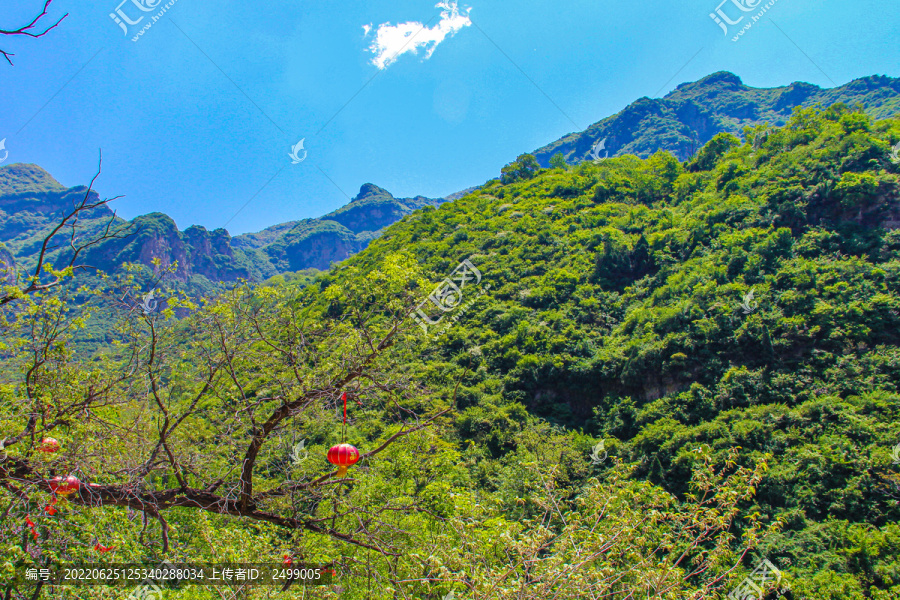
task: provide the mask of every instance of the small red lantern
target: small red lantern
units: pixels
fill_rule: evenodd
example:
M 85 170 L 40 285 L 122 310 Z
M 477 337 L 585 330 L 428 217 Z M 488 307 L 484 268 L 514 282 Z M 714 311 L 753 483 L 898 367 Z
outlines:
M 51 480 L 49 486 L 52 492 L 62 496 L 67 496 L 78 491 L 81 485 L 80 479 L 70 475 L 65 478 L 60 477 L 56 477 Z
M 94 547 L 94 550 L 99 552 L 102 553 L 106 553 L 111 551 L 115 548 L 112 546 L 108 547 L 104 546 L 98 542 Z
M 343 443 L 334 446 L 328 451 L 327 460 L 331 463 L 339 467 L 336 477 L 344 477 L 347 473 L 348 467 L 357 463 L 360 458 L 360 454 L 357 448 L 349 444 Z
M 37 449 L 39 452 L 48 453 L 53 453 L 57 452 L 60 448 L 60 443 L 55 438 L 49 437 L 45 437 L 40 440 L 40 443 Z
M 288 554 L 284 554 L 286 555 L 283 555 L 283 565 L 288 567 L 292 566 L 293 562 L 293 558 Z

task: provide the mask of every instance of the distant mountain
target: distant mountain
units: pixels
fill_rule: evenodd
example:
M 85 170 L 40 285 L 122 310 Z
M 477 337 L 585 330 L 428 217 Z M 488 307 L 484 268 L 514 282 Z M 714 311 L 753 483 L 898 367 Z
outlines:
M 272 274 L 309 268 L 326 269 L 333 263 L 344 259 L 361 250 L 385 228 L 423 206 L 437 206 L 448 200 L 443 198 L 435 199 L 418 196 L 414 198 L 396 198 L 386 190 L 370 183 L 362 184 L 358 194 L 350 203 L 318 219 L 308 219 L 279 224 L 257 233 L 240 235 L 234 238 L 233 246 L 246 252 L 255 251 L 262 263 L 270 265 Z
M 359 193 L 350 203 L 320 218 L 289 222 L 276 225 L 257 233 L 240 235 L 234 238 L 233 246 L 246 252 L 255 251 L 262 262 L 270 265 L 273 273 L 299 270 L 308 268 L 327 269 L 330 264 L 344 259 L 366 247 L 370 241 L 379 235 L 381 230 L 423 206 L 436 206 L 448 200 L 443 198 L 433 199 L 420 196 L 413 198 L 396 198 L 386 190 L 368 182 L 361 186 Z
M 175 280 L 204 291 L 214 284 L 240 280 L 261 281 L 278 274 L 314 269 L 324 269 L 362 250 L 386 228 L 416 210 L 458 199 L 477 188 L 471 188 L 444 198 L 397 198 L 382 188 L 366 182 L 350 203 L 320 218 L 281 223 L 255 233 L 231 237 L 225 229 L 208 230 L 197 225 L 180 232 L 172 219 L 163 213 L 153 213 L 132 219 L 132 236 L 102 243 L 84 253 L 85 263 L 112 272 L 126 261 L 148 265 L 157 257 L 163 265 L 179 262 Z M 601 156 L 631 154 L 645 157 L 666 149 L 683 161 L 720 132 L 742 135 L 744 127 L 765 123 L 775 126 L 784 125 L 795 107 L 842 102 L 850 106 L 861 105 L 872 117 L 881 118 L 900 113 L 900 79 L 872 75 L 829 90 L 798 82 L 784 87 L 765 89 L 747 87 L 734 73 L 719 72 L 692 83 L 682 84 L 662 99 L 641 98 L 619 113 L 595 123 L 582 132 L 572 133 L 534 152 L 540 164 L 546 167 L 554 154 L 561 153 L 571 165 L 588 159 L 596 142 L 606 140 Z M 16 264 L 20 270 L 32 267 L 42 240 L 70 207 L 88 191 L 84 186 L 66 188 L 38 165 L 15 164 L 0 168 L 0 242 L 5 242 L 6 250 L 0 250 L 0 262 Z M 104 206 L 81 219 L 83 237 L 114 219 L 116 225 L 127 225 Z M 68 243 L 61 239 L 50 260 L 63 260 Z
M 387 191 L 368 182 L 362 186 L 358 195 L 350 203 L 327 215 L 323 216 L 321 220 L 329 220 L 337 222 L 356 233 L 375 232 L 399 220 L 405 215 L 425 206 L 433 206 L 441 202 L 421 196 L 407 199 L 396 199 Z
M 241 280 L 260 281 L 277 274 L 308 269 L 323 269 L 360 251 L 386 227 L 419 208 L 439 205 L 447 200 L 418 196 L 414 198 L 396 198 L 382 188 L 367 182 L 349 204 L 321 218 L 282 223 L 256 233 L 231 237 L 225 229 L 210 230 L 194 225 L 181 232 L 169 216 L 157 211 L 131 220 L 130 234 L 125 238 L 106 241 L 87 250 L 80 261 L 108 272 L 114 271 L 126 262 L 150 265 L 158 257 L 163 265 L 178 263 L 175 281 L 196 284 L 202 291 L 212 284 Z M 66 188 L 39 166 L 31 164 L 15 164 L 0 168 L 0 240 L 6 244 L 0 252 L 0 261 L 7 265 L 18 264 L 20 269 L 27 269 L 35 264 L 42 240 L 87 191 L 85 186 Z M 104 205 L 83 216 L 79 223 L 82 239 L 86 239 L 111 221 L 117 226 L 129 225 Z M 68 243 L 60 232 L 50 255 L 51 262 L 60 263 L 67 255 Z M 98 199 L 95 192 L 91 192 L 92 200 Z
M 824 89 L 808 83 L 796 82 L 788 86 L 773 88 L 753 88 L 745 85 L 737 75 L 729 72 L 717 72 L 696 82 L 682 84 L 662 99 L 641 98 L 618 113 L 593 124 L 583 131 L 570 134 L 533 152 L 541 165 L 547 167 L 553 154 L 562 153 L 570 165 L 590 159 L 593 146 L 605 139 L 605 148 L 597 153 L 601 157 L 628 154 L 647 157 L 659 150 L 667 150 L 683 161 L 717 134 L 726 132 L 742 137 L 744 127 L 767 123 L 773 126 L 784 126 L 796 106 L 809 107 L 819 103 L 825 107 L 841 102 L 851 107 L 861 105 L 871 117 L 878 119 L 900 114 L 900 78 L 873 76 L 858 79 L 839 87 Z
M 179 264 L 178 280 L 188 281 L 195 275 L 202 275 L 212 281 L 225 281 L 254 275 L 254 265 L 243 256 L 237 256 L 230 250 L 230 238 L 224 230 L 209 232 L 199 226 L 179 233 L 173 220 L 160 212 L 135 218 L 131 223 L 132 235 L 124 239 L 110 240 L 89 249 L 83 255 L 83 262 L 109 272 L 115 271 L 123 262 L 150 264 L 154 257 L 159 257 L 164 265 L 177 260 Z M 0 169 L 0 238 L 21 270 L 30 270 L 37 259 L 43 239 L 88 192 L 85 186 L 66 188 L 39 166 L 30 164 L 13 164 Z M 129 225 L 127 221 L 117 217 L 106 205 L 81 215 L 79 222 L 79 236 L 81 240 L 92 239 L 109 221 L 118 227 Z M 63 230 L 53 239 L 48 256 L 51 263 L 60 263 L 69 255 L 68 230 Z M 100 200 L 95 191 L 90 191 L 90 201 Z

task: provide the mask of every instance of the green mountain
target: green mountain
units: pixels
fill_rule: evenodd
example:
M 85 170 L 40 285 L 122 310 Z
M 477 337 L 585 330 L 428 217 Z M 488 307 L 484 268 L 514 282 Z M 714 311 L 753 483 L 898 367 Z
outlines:
M 311 269 L 323 270 L 361 250 L 388 225 L 419 208 L 439 204 L 446 200 L 421 197 L 399 200 L 385 190 L 366 183 L 351 203 L 319 219 L 308 219 L 280 224 L 257 233 L 232 238 L 224 228 L 211 231 L 197 225 L 180 232 L 174 221 L 163 213 L 152 213 L 138 217 L 129 222 L 114 216 L 109 208 L 101 206 L 79 219 L 80 238 L 85 239 L 100 232 L 110 221 L 116 227 L 130 226 L 126 237 L 106 241 L 88 249 L 81 255 L 85 263 L 111 274 L 126 262 L 151 266 L 153 258 L 158 258 L 163 266 L 178 262 L 178 269 L 172 276 L 173 281 L 188 286 L 189 291 L 209 291 L 215 284 L 240 280 L 260 281 L 281 273 Z M 87 191 L 85 187 L 65 188 L 37 165 L 15 164 L 0 168 L 0 237 L 20 268 L 28 270 L 35 263 L 43 239 Z M 62 230 L 54 240 L 51 261 L 59 263 L 68 256 L 67 230 Z M 98 200 L 96 193 L 91 192 L 90 201 Z
M 682 84 L 661 99 L 643 98 L 631 104 L 620 112 L 595 123 L 582 132 L 572 133 L 533 152 L 541 165 L 547 167 L 553 154 L 562 153 L 569 165 L 590 159 L 594 145 L 605 140 L 605 149 L 597 152 L 599 157 L 629 154 L 648 157 L 658 150 L 667 150 L 681 160 L 685 160 L 719 133 L 730 133 L 741 138 L 744 127 L 767 123 L 772 126 L 783 126 L 790 117 L 794 108 L 818 105 L 827 107 L 840 102 L 852 107 L 861 106 L 872 118 L 884 118 L 900 113 L 900 78 L 873 76 L 858 79 L 832 89 L 823 89 L 808 83 L 796 82 L 788 86 L 772 88 L 753 88 L 745 85 L 737 75 L 729 72 L 717 72 L 696 82 Z
M 337 222 L 355 233 L 375 232 L 384 228 L 416 210 L 425 206 L 433 206 L 441 203 L 422 196 L 406 199 L 396 199 L 388 192 L 382 188 L 368 183 L 362 186 L 358 195 L 348 204 L 322 217 L 323 220 L 329 220 Z
M 157 213 L 141 216 L 129 223 L 119 218 L 104 204 L 81 215 L 78 221 L 78 239 L 91 239 L 110 223 L 115 227 L 129 227 L 130 236 L 122 239 L 112 239 L 87 249 L 81 254 L 85 263 L 104 271 L 114 272 L 125 262 L 150 265 L 153 258 L 160 258 L 164 265 L 178 260 L 179 269 L 175 276 L 178 281 L 187 282 L 198 276 L 213 281 L 233 281 L 238 278 L 257 279 L 262 275 L 260 267 L 252 258 L 230 249 L 230 236 L 223 230 L 208 232 L 201 227 L 192 227 L 181 233 L 169 216 Z M 72 211 L 74 205 L 85 199 L 88 189 L 84 186 L 65 188 L 37 165 L 13 164 L 0 169 L 0 237 L 22 271 L 30 272 L 36 261 L 44 239 L 61 220 Z M 51 263 L 61 264 L 69 255 L 71 229 L 65 227 L 50 242 L 48 256 Z M 87 195 L 89 204 L 100 200 L 94 191 Z
M 432 199 L 421 196 L 405 199 L 395 198 L 387 191 L 371 183 L 362 185 L 358 194 L 350 203 L 318 219 L 309 219 L 279 224 L 257 233 L 238 236 L 233 241 L 234 248 L 257 255 L 259 263 L 270 265 L 267 275 L 310 268 L 323 270 L 361 250 L 387 226 L 422 207 L 439 205 L 448 199 Z
M 178 261 L 179 268 L 171 277 L 174 285 L 184 286 L 193 296 L 241 279 L 261 281 L 279 274 L 313 269 L 324 270 L 363 249 L 386 227 L 417 210 L 459 198 L 472 189 L 444 198 L 396 198 L 380 187 L 367 183 L 350 203 L 323 217 L 278 224 L 256 233 L 232 237 L 223 229 L 209 231 L 197 225 L 180 232 L 171 217 L 158 212 L 134 218 L 131 237 L 108 241 L 83 254 L 91 265 L 110 273 L 127 261 L 150 267 L 153 258 L 159 258 L 163 266 Z M 742 136 L 744 127 L 764 123 L 782 127 L 795 107 L 842 102 L 851 106 L 861 106 L 876 119 L 897 113 L 900 108 L 900 79 L 878 76 L 866 77 L 829 90 L 805 83 L 770 89 L 749 88 L 734 74 L 720 71 L 694 83 L 684 83 L 662 99 L 641 98 L 619 113 L 535 151 L 539 165 L 547 166 L 553 154 L 561 153 L 570 165 L 589 159 L 595 143 L 604 139 L 609 156 L 629 154 L 646 157 L 659 150 L 668 150 L 682 161 L 721 132 Z M 40 243 L 73 200 L 84 196 L 85 187 L 65 188 L 37 165 L 15 164 L 0 168 L 0 237 L 22 270 L 33 265 Z M 100 231 L 113 216 L 107 208 L 100 208 L 79 222 L 83 235 Z M 59 246 L 51 255 L 57 262 L 64 259 L 67 245 L 61 238 Z M 122 219 L 112 219 L 118 227 L 126 224 Z
M 83 323 L 62 288 L 0 308 L 0 423 L 6 431 L 32 431 L 6 448 L 0 464 L 0 494 L 6 506 L 0 540 L 9 559 L 0 583 L 23 597 L 41 597 L 35 583 L 14 580 L 13 567 L 40 566 L 50 561 L 233 561 L 334 563 L 341 576 L 313 594 L 356 599 L 465 597 L 480 600 L 733 598 L 764 559 L 779 570 L 777 582 L 787 600 L 885 600 L 900 597 L 900 370 L 900 163 L 900 118 L 879 120 L 837 104 L 825 110 L 797 109 L 783 128 L 747 128 L 743 139 L 721 132 L 684 163 L 667 151 L 543 169 L 530 154 L 505 167 L 503 176 L 453 201 L 415 211 L 304 288 L 278 283 L 234 287 L 180 319 L 123 303 L 109 336 L 118 343 L 93 354 L 74 353 L 69 344 Z M 85 483 L 53 512 L 47 511 L 51 476 L 72 471 Z M 348 473 L 325 461 L 329 448 L 345 441 L 364 453 Z M 45 597 L 82 599 L 87 588 L 56 586 Z M 258 253 L 292 234 L 280 229 L 254 241 Z M 56 453 L 37 452 L 34 442 L 47 434 L 59 441 Z M 776 598 L 771 580 L 739 597 Z M 173 593 L 199 600 L 216 596 L 198 586 Z
M 724 467 L 733 448 L 739 448 L 738 464 L 748 466 L 770 454 L 769 466 L 733 533 L 746 531 L 749 514 L 776 528 L 746 562 L 748 570 L 765 557 L 786 572 L 794 598 L 900 598 L 900 473 L 892 456 L 900 435 L 900 166 L 890 148 L 900 143 L 900 120 L 873 121 L 839 105 L 826 111 L 800 110 L 781 129 L 748 131 L 744 143 L 729 134 L 718 134 L 687 164 L 662 151 L 647 159 L 624 156 L 572 168 L 532 169 L 526 160 L 510 166 L 510 183 L 491 182 L 460 200 L 408 216 L 308 292 L 313 295 L 351 288 L 404 255 L 421 264 L 441 299 L 451 272 L 466 258 L 480 271 L 480 282 L 449 298 L 459 307 L 443 313 L 428 297 L 431 287 L 417 291 L 423 315 L 440 322 L 421 331 L 421 357 L 404 372 L 456 396 L 459 409 L 453 433 L 466 460 L 460 467 L 476 488 L 502 499 L 496 513 L 510 520 L 523 513 L 517 499 L 528 497 L 521 481 L 531 415 L 569 432 L 564 448 L 577 448 L 575 464 L 544 454 L 544 470 L 562 469 L 580 495 L 594 477 L 614 479 L 616 460 L 631 466 L 631 477 L 657 485 L 680 498 L 688 498 L 692 470 L 705 461 Z M 603 462 L 591 466 L 587 459 L 597 438 L 605 442 Z

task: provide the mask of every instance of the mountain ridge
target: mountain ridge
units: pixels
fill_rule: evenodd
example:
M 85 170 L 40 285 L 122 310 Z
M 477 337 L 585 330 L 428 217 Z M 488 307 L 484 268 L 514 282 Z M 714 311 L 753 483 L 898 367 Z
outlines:
M 358 314 L 375 273 L 403 264 L 434 286 L 414 286 L 376 298 L 378 306 L 401 306 L 404 291 L 419 305 L 416 354 L 397 371 L 421 381 L 438 381 L 455 410 L 453 438 L 467 453 L 466 474 L 505 500 L 509 519 L 521 520 L 520 503 L 528 496 L 513 469 L 532 463 L 543 478 L 553 454 L 569 468 L 546 432 L 521 442 L 530 418 L 541 418 L 570 435 L 560 449 L 576 447 L 585 461 L 598 442 L 586 473 L 565 479 L 578 496 L 587 480 L 611 486 L 618 476 L 660 486 L 675 498 L 691 497 L 697 490 L 691 464 L 750 465 L 752 458 L 769 460 L 753 501 L 741 505 L 741 523 L 730 531 L 739 540 L 749 523 L 773 524 L 764 544 L 746 562 L 748 570 L 763 556 L 789 571 L 790 598 L 900 598 L 897 491 L 900 487 L 893 457 L 900 407 L 900 165 L 890 150 L 900 142 L 900 119 L 874 120 L 845 106 L 796 111 L 787 125 L 768 132 L 754 128 L 743 141 L 721 132 L 688 163 L 662 152 L 645 159 L 627 155 L 567 168 L 534 169 L 529 155 L 508 170 L 508 181 L 494 181 L 454 203 L 414 214 L 303 291 L 342 319 Z M 478 271 L 477 278 L 447 276 L 464 256 Z M 856 558 L 877 544 L 863 562 Z
M 456 200 L 479 188 L 473 187 L 443 198 L 398 198 L 374 183 L 363 183 L 358 194 L 345 205 L 321 217 L 278 223 L 257 232 L 232 236 L 224 229 L 209 230 L 197 224 L 180 231 L 170 216 L 156 212 L 131 219 L 137 230 L 135 239 L 109 240 L 89 250 L 84 256 L 105 270 L 114 270 L 124 262 L 136 262 L 153 269 L 152 258 L 159 258 L 163 265 L 179 262 L 175 280 L 208 289 L 212 285 L 240 280 L 261 281 L 279 274 L 309 269 L 324 270 L 367 247 L 387 227 L 415 211 Z M 601 140 L 607 142 L 608 157 L 630 154 L 645 157 L 666 149 L 682 162 L 690 158 L 699 148 L 721 133 L 729 133 L 743 138 L 744 128 L 765 123 L 775 127 L 785 124 L 796 107 L 841 103 L 860 106 L 872 117 L 879 118 L 900 113 L 900 79 L 877 75 L 860 78 L 832 89 L 801 82 L 769 89 L 746 86 L 738 75 L 721 70 L 696 81 L 682 83 L 661 99 L 641 98 L 580 132 L 571 133 L 533 152 L 539 166 L 548 166 L 553 155 L 561 153 L 569 165 L 590 160 L 593 147 Z M 52 220 L 63 215 L 62 209 L 88 192 L 85 186 L 66 188 L 38 165 L 17 163 L 0 168 L 0 240 L 5 241 L 10 258 L 21 268 L 28 269 Z M 129 222 L 118 218 L 104 205 L 82 219 L 88 233 L 113 218 L 120 226 Z
M 284 272 L 311 269 L 323 270 L 364 248 L 383 228 L 419 208 L 444 203 L 444 198 L 397 198 L 376 184 L 365 183 L 349 204 L 320 218 L 306 219 L 277 224 L 258 232 L 232 237 L 224 227 L 211 230 L 197 224 L 180 231 L 174 220 L 162 212 L 152 212 L 127 221 L 118 217 L 105 205 L 83 214 L 80 223 L 87 233 L 95 233 L 110 220 L 117 226 L 132 225 L 131 235 L 121 240 L 107 240 L 83 253 L 85 261 L 110 273 L 126 261 L 151 266 L 154 258 L 158 258 L 163 266 L 177 262 L 179 266 L 173 277 L 184 284 L 199 275 L 209 281 L 195 282 L 205 287 L 214 282 L 232 282 L 241 279 L 259 281 Z M 37 164 L 14 163 L 0 168 L 0 239 L 6 242 L 7 262 L 26 268 L 34 262 L 42 238 L 88 190 L 85 186 L 65 187 Z M 51 260 L 62 261 L 64 250 L 51 252 Z M 90 191 L 90 201 L 99 201 L 98 193 Z
M 765 123 L 777 127 L 785 125 L 795 107 L 807 108 L 818 103 L 826 107 L 839 102 L 852 106 L 860 105 L 874 118 L 885 118 L 900 113 L 900 78 L 874 75 L 856 79 L 841 86 L 826 88 L 803 82 L 772 88 L 756 88 L 745 85 L 739 76 L 727 71 L 719 71 L 693 82 L 682 83 L 662 98 L 643 97 L 628 105 L 621 111 L 594 123 L 581 132 L 573 132 L 532 152 L 542 166 L 547 167 L 553 154 L 561 153 L 570 165 L 591 159 L 591 151 L 595 144 L 605 139 L 609 157 L 632 153 L 644 159 L 659 150 L 668 150 L 680 160 L 686 160 L 700 147 L 720 133 L 730 133 L 742 139 L 744 127 Z

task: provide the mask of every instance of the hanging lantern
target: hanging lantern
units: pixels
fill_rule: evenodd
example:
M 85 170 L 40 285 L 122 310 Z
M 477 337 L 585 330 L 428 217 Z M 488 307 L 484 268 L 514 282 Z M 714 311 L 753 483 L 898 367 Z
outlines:
M 64 478 L 60 477 L 56 477 L 51 480 L 49 486 L 52 492 L 62 496 L 67 496 L 78 491 L 81 485 L 81 483 L 79 479 L 71 475 Z
M 55 453 L 60 450 L 60 443 L 55 438 L 49 437 L 45 437 L 41 439 L 37 449 L 40 452 L 46 453 L 50 454 Z
M 114 549 L 114 545 L 109 547 L 104 546 L 98 542 L 94 547 L 94 550 L 99 552 L 101 553 L 105 553 L 109 552 Z
M 360 457 L 360 453 L 356 447 L 347 443 L 343 443 L 334 446 L 328 451 L 327 460 L 331 463 L 339 467 L 337 477 L 344 477 L 347 473 L 348 467 L 357 463 Z

